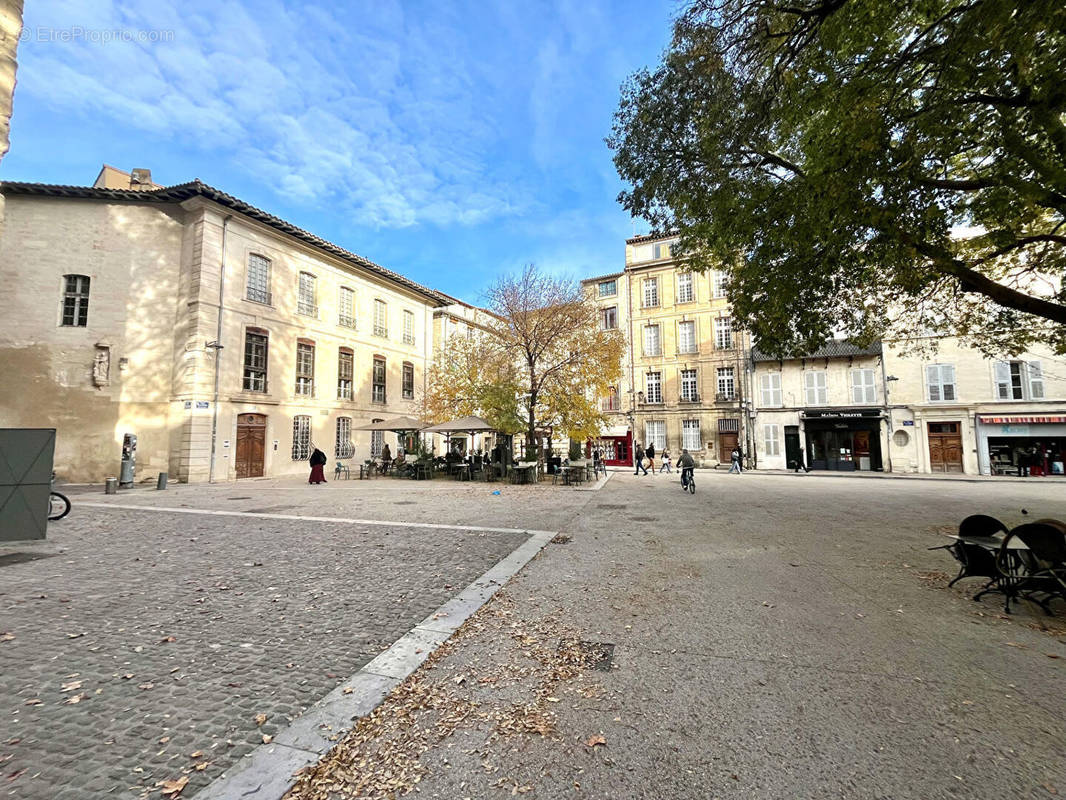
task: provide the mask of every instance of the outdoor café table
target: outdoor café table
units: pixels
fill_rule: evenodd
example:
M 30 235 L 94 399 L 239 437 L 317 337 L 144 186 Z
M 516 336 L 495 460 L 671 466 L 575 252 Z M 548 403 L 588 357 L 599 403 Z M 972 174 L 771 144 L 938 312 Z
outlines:
M 531 463 L 517 463 L 512 466 L 512 483 L 532 483 L 537 465 L 534 461 Z
M 454 476 L 455 480 L 471 480 L 471 466 L 469 463 L 461 462 L 454 465 Z
M 965 537 L 956 535 L 951 538 L 971 545 L 976 546 L 995 554 L 997 568 L 1000 574 L 991 586 L 974 596 L 975 600 L 988 591 L 1004 595 L 1006 603 L 1005 607 L 1009 614 L 1010 601 L 1017 599 L 1019 587 L 1023 584 L 1027 576 L 1025 566 L 1017 551 L 1028 550 L 1028 548 L 1020 538 L 1015 536 L 1008 539 L 1003 535 L 988 537 Z
M 412 479 L 419 480 L 428 479 L 429 475 L 429 465 L 425 462 L 414 462 L 411 475 Z
M 564 468 L 564 485 L 579 484 L 583 481 L 585 474 L 585 467 L 582 465 L 572 465 Z

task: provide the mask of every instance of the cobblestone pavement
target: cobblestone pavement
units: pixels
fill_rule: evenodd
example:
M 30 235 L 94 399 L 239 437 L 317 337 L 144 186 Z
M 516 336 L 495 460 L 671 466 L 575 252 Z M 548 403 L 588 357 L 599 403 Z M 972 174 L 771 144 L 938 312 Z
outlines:
M 316 769 L 302 777 L 288 800 L 341 800 L 343 789 L 389 786 L 397 781 L 397 759 L 414 797 L 481 800 L 501 797 L 678 800 L 842 800 L 990 800 L 1061 797 L 1066 790 L 1066 605 L 1058 602 L 1054 619 L 1023 604 L 1008 618 L 996 596 L 972 602 L 979 580 L 946 587 L 955 567 L 946 551 L 928 551 L 968 513 L 989 512 L 1010 525 L 1045 516 L 1066 518 L 1066 495 L 1046 484 L 981 484 L 707 473 L 697 474 L 697 494 L 682 494 L 675 476 L 615 475 L 569 528 L 540 554 Z M 611 669 L 602 672 L 575 658 L 566 640 L 613 644 Z
M 0 795 L 55 800 L 138 796 L 161 781 L 189 777 L 183 796 L 188 797 L 342 681 L 527 538 L 521 533 L 322 523 L 86 507 L 83 502 L 113 499 L 73 492 L 74 512 L 49 528 L 49 543 L 30 554 L 0 550 Z M 322 503 L 324 495 L 250 482 L 211 488 L 185 487 L 139 498 L 158 502 L 266 510 L 327 515 L 342 504 Z M 411 493 L 386 497 L 362 518 L 402 519 Z M 363 487 L 363 501 L 382 489 Z M 139 499 L 136 490 L 112 501 Z

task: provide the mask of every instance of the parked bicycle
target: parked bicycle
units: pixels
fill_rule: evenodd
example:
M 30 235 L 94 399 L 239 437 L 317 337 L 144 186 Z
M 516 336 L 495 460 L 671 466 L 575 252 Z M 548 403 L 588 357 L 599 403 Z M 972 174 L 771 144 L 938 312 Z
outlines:
M 55 473 L 53 471 L 52 476 L 52 488 L 49 495 L 49 505 L 48 520 L 53 521 L 64 518 L 71 511 L 71 504 L 69 499 L 64 495 L 54 490 Z

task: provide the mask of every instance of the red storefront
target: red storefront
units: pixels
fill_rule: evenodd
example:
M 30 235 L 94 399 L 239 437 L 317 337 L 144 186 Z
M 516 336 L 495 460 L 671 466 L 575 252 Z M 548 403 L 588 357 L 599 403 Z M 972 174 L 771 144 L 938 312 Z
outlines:
M 596 439 L 590 440 L 586 443 L 587 456 L 591 457 L 594 449 L 600 449 L 604 462 L 608 466 L 633 466 L 633 440 L 632 433 L 629 429 L 614 428 L 609 430 Z

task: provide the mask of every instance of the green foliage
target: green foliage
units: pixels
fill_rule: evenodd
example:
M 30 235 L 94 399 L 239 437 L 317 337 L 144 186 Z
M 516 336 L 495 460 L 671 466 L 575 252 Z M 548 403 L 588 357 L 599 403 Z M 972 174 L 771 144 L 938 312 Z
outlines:
M 961 335 L 988 352 L 1018 352 L 1039 341 L 1066 352 L 1066 138 L 1066 5 L 1060 0 L 896 0 L 799 0 L 785 4 L 762 0 L 697 0 L 677 21 L 671 46 L 656 70 L 637 73 L 624 88 L 610 143 L 619 173 L 633 187 L 619 196 L 623 205 L 661 231 L 677 230 L 683 255 L 696 269 L 725 268 L 735 317 L 751 330 L 760 348 L 777 354 L 811 350 L 836 333 L 861 341 L 918 331 Z

